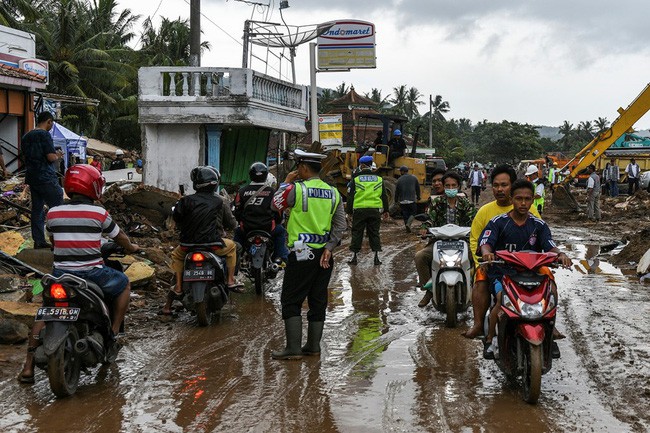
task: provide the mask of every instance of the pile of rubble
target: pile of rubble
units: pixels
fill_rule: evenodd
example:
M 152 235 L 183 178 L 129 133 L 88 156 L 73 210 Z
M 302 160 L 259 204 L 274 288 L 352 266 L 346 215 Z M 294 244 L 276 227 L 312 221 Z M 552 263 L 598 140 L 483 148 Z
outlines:
M 116 222 L 142 250 L 142 254 L 130 255 L 118 259 L 122 264 L 133 288 L 130 315 L 134 321 L 144 320 L 152 315 L 152 311 L 159 308 L 165 293 L 174 284 L 174 275 L 169 266 L 171 262 L 170 255 L 178 240 L 170 215 L 173 206 L 179 195 L 143 185 L 127 184 L 113 184 L 104 194 L 102 202 Z M 40 303 L 40 277 L 52 269 L 52 252 L 45 249 L 35 250 L 31 248 L 29 209 L 29 196 L 20 177 L 0 183 L 3 195 L 0 204 L 0 344 L 11 344 L 25 342 L 36 311 Z

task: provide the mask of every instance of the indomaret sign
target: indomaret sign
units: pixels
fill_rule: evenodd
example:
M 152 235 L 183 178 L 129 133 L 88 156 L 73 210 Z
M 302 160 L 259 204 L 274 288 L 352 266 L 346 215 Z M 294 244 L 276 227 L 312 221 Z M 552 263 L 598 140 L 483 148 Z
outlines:
M 318 69 L 326 70 L 360 68 L 376 68 L 375 43 L 375 28 L 373 23 L 353 20 L 335 21 L 330 29 L 318 37 Z

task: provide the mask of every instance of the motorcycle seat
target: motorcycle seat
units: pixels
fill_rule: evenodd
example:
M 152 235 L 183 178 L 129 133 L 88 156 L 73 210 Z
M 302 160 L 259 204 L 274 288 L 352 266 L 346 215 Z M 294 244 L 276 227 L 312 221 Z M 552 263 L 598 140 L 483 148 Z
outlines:
M 251 230 L 246 232 L 246 238 L 250 238 L 254 236 L 259 236 L 264 237 L 271 238 L 271 234 L 269 232 L 262 230 Z
M 225 243 L 219 241 L 215 241 L 217 242 L 207 243 L 190 244 L 188 243 L 181 243 L 181 248 L 183 251 L 187 251 L 199 249 L 217 249 L 225 247 Z

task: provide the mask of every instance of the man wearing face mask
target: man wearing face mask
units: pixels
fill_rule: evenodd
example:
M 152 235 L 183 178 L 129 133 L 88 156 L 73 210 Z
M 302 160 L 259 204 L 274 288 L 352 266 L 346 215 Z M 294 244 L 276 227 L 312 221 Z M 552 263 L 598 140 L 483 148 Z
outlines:
M 429 208 L 428 213 L 434 227 L 438 227 L 448 224 L 454 224 L 467 227 L 471 226 L 476 210 L 472 203 L 463 195 L 458 195 L 462 182 L 461 176 L 457 172 L 449 171 L 443 175 L 442 180 L 444 187 L 444 195 L 433 199 Z M 415 255 L 415 262 L 418 273 L 420 283 L 423 287 L 431 277 L 431 264 L 433 257 L 433 247 L 434 241 L 432 238 L 429 243 Z M 432 299 L 432 292 L 428 289 L 418 306 L 424 308 Z

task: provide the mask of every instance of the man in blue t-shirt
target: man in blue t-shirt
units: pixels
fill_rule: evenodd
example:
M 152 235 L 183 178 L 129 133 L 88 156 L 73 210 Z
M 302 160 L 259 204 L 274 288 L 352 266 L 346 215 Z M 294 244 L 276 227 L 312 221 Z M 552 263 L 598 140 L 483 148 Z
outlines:
M 52 128 L 54 120 L 52 114 L 48 112 L 43 112 L 38 115 L 36 129 L 30 131 L 23 136 L 21 140 L 20 152 L 26 169 L 25 182 L 30 188 L 32 205 L 31 214 L 31 231 L 34 244 L 34 248 L 51 248 L 50 244 L 46 242 L 44 230 L 45 217 L 44 208 L 45 203 L 50 208 L 61 205 L 63 201 L 63 191 L 58 181 L 56 172 L 57 162 L 62 155 L 61 151 L 55 151 L 52 137 L 49 132 Z
M 565 254 L 560 252 L 552 238 L 548 225 L 542 220 L 530 214 L 529 210 L 534 198 L 535 188 L 533 184 L 526 180 L 517 180 L 512 184 L 511 191 L 513 208 L 510 212 L 497 216 L 490 221 L 484 230 L 480 238 L 477 254 L 481 256 L 485 262 L 489 263 L 496 259 L 494 252 L 499 250 L 518 251 L 553 252 L 558 253 L 558 261 L 565 266 L 571 266 L 571 261 Z M 501 279 L 506 273 L 514 272 L 511 268 L 493 265 L 488 269 L 488 277 L 496 298 L 496 303 L 489 316 L 489 327 L 485 342 L 484 357 L 492 360 L 494 348 L 492 341 L 495 333 L 498 316 L 501 307 L 502 291 Z M 557 300 L 555 284 L 553 290 Z

